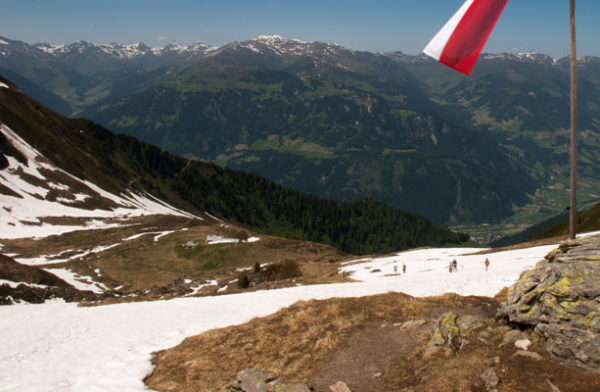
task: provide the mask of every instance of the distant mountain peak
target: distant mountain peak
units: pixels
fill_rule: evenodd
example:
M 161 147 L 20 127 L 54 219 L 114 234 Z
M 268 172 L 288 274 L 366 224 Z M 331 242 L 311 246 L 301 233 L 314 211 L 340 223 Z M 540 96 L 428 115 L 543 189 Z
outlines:
M 287 38 L 277 34 L 272 35 L 260 35 L 250 40 L 251 41 L 260 41 L 266 44 L 272 44 L 289 43 L 304 44 L 308 44 L 312 42 L 303 41 L 298 39 L 292 38 Z

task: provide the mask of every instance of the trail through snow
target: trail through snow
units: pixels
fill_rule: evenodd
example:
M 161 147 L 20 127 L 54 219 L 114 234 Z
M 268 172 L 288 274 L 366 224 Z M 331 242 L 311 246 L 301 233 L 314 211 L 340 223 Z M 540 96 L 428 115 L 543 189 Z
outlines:
M 516 280 L 522 270 L 533 266 L 556 246 L 552 245 L 480 256 L 465 256 L 474 249 L 425 249 L 401 253 L 396 256 L 377 259 L 363 259 L 359 262 L 347 264 L 343 269 L 361 282 L 295 287 L 222 296 L 174 299 L 169 301 L 144 302 L 83 308 L 57 301 L 40 305 L 0 306 L 0 391 L 74 391 L 91 392 L 147 390 L 142 380 L 151 372 L 151 352 L 177 345 L 186 337 L 208 330 L 246 322 L 254 317 L 265 316 L 301 300 L 364 296 L 395 291 L 417 296 L 429 296 L 452 292 L 464 295 L 493 295 Z M 459 263 L 458 272 L 450 274 L 447 269 L 448 262 L 455 257 Z M 402 272 L 402 263 L 407 265 L 407 274 L 393 275 L 393 264 Z M 486 256 L 493 263 L 486 273 L 483 263 Z

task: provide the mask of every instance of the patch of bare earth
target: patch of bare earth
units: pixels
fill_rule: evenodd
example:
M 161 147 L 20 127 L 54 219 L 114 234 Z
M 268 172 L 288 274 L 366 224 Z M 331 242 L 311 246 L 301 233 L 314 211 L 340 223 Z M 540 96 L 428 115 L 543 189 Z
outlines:
M 240 370 L 258 366 L 289 382 L 305 383 L 318 392 L 330 392 L 329 386 L 343 380 L 353 392 L 397 391 L 408 392 L 450 391 L 481 392 L 488 390 L 480 376 L 487 369 L 492 368 L 499 379 L 496 391 L 553 391 L 550 382 L 564 392 L 600 392 L 600 377 L 558 364 L 543 349 L 544 342 L 531 333 L 527 333 L 533 343 L 529 350 L 541 356 L 541 360 L 519 355 L 513 343 L 504 341 L 509 327 L 502 321 L 494 320 L 499 298 L 463 297 L 449 294 L 441 297 L 415 298 L 401 294 L 391 293 L 369 297 L 300 302 L 267 317 L 253 320 L 245 324 L 211 331 L 186 339 L 178 346 L 155 353 L 153 373 L 144 381 L 151 389 L 161 391 L 219 391 L 233 381 Z M 443 314 L 450 311 L 458 315 L 476 315 L 482 322 L 465 337 L 469 341 L 458 351 L 444 346 L 433 352 L 426 350 L 436 320 Z

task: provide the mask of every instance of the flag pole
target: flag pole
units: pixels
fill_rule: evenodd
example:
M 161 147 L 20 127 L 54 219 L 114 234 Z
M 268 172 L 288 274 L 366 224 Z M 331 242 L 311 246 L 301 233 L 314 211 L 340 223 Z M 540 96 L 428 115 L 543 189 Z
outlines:
M 577 164 L 577 76 L 576 41 L 575 18 L 575 0 L 570 0 L 570 36 L 571 42 L 570 71 L 571 99 L 570 103 L 571 107 L 571 173 L 570 196 L 570 224 L 569 239 L 575 239 L 576 235 L 576 215 L 577 209 L 576 204 Z

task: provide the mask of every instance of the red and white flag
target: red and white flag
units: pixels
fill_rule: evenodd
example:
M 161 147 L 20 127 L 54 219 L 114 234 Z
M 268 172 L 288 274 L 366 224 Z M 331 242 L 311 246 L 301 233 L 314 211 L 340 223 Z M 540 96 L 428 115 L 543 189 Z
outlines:
M 444 64 L 462 73 L 469 75 L 483 47 L 502 12 L 508 0 L 467 0 L 463 5 L 437 34 L 424 49 L 424 53 Z

